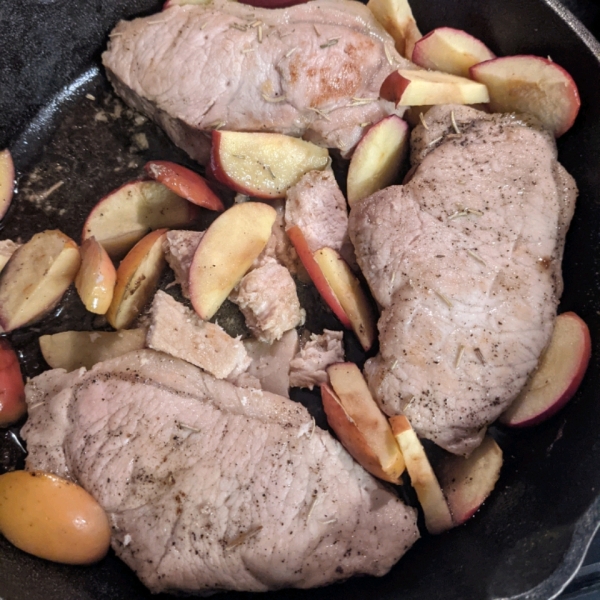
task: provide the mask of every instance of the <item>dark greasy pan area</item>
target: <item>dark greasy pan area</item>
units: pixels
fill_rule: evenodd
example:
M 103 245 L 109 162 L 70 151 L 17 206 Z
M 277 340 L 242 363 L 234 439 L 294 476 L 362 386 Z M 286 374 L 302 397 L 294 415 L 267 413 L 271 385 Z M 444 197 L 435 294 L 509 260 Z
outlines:
M 551 57 L 573 74 L 582 96 L 582 109 L 574 128 L 559 141 L 560 159 L 581 187 L 578 207 L 568 237 L 564 263 L 565 290 L 560 311 L 574 310 L 589 324 L 594 349 L 589 371 L 577 396 L 561 413 L 542 426 L 517 433 L 495 428 L 493 432 L 504 451 L 505 465 L 495 493 L 469 523 L 441 536 L 423 538 L 386 578 L 353 580 L 337 586 L 308 592 L 284 591 L 269 595 L 273 598 L 415 599 L 548 598 L 557 593 L 576 570 L 600 520 L 600 357 L 598 350 L 600 325 L 600 251 L 600 106 L 600 45 L 563 9 L 552 0 L 410 0 L 422 31 L 445 25 L 462 28 L 484 40 L 497 55 L 528 53 Z M 16 201 L 0 232 L 3 237 L 30 237 L 35 230 L 57 227 L 78 238 L 84 215 L 103 194 L 140 172 L 138 167 L 115 169 L 121 156 L 142 165 L 149 157 L 188 160 L 149 125 L 137 126 L 132 118 L 94 122 L 98 109 L 111 112 L 110 93 L 100 71 L 95 70 L 109 30 L 121 18 L 155 11 L 160 5 L 151 0 L 4 0 L 0 5 L 0 147 L 11 147 L 20 179 Z M 131 572 L 112 555 L 94 567 L 78 568 L 51 564 L 21 553 L 0 537 L 0 596 L 5 600 L 135 599 L 151 597 Z M 43 364 L 34 350 L 39 332 L 92 326 L 75 313 L 68 324 L 57 314 L 49 316 L 33 331 L 16 332 L 11 339 L 23 351 L 27 376 L 39 372 Z M 61 179 L 65 184 L 52 195 L 52 204 L 66 210 L 45 213 L 23 197 L 37 185 L 27 175 L 35 165 L 40 165 L 38 191 Z M 1 435 L 0 468 L 10 467 L 20 456 L 13 439 L 14 428 Z M 143 154 L 131 146 L 132 133 L 145 131 L 151 145 Z M 227 599 L 245 595 L 228 593 Z

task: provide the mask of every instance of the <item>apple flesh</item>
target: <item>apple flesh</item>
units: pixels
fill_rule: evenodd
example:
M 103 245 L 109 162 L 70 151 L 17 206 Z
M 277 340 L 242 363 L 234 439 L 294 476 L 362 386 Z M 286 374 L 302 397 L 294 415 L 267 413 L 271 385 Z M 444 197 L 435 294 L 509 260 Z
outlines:
M 356 202 L 393 183 L 409 150 L 410 132 L 407 123 L 396 115 L 390 115 L 372 126 L 365 134 L 355 149 L 349 164 L 347 180 L 347 198 L 350 208 Z
M 352 329 L 352 323 L 332 289 L 330 284 L 315 259 L 302 232 L 298 226 L 294 226 L 286 230 L 287 235 L 295 249 L 302 264 L 306 270 L 313 283 L 323 299 L 345 328 Z
M 2 331 L 8 332 L 32 323 L 50 312 L 59 301 L 76 276 L 81 260 L 77 244 L 70 238 L 58 230 L 48 230 L 35 235 L 25 244 L 16 250 L 0 274 L 0 326 Z
M 274 133 L 239 132 L 214 130 L 212 134 L 212 145 L 210 163 L 210 170 L 217 180 L 236 191 L 247 195 L 265 199 L 284 198 L 288 188 L 297 183 L 306 172 L 313 170 L 323 170 L 330 162 L 328 150 L 301 139 Z
M 123 330 L 114 332 L 78 331 L 67 331 L 51 335 L 44 335 L 39 338 L 39 346 L 46 363 L 52 368 L 62 368 L 69 372 L 84 367 L 89 370 L 97 363 L 120 356 L 128 352 L 145 348 L 146 329 L 141 328 L 137 329 Z
M 487 88 L 484 84 L 465 78 L 438 71 L 400 69 L 391 73 L 383 82 L 380 91 L 380 95 L 383 99 L 394 102 L 398 106 L 417 106 L 443 104 L 468 104 L 487 103 L 490 99 Z
M 421 443 L 407 418 L 403 415 L 398 415 L 390 418 L 390 426 L 404 457 L 407 471 L 424 513 L 425 523 L 428 531 L 433 534 L 438 534 L 450 529 L 454 526 L 450 510 L 441 487 Z
M 486 85 L 490 95 L 490 109 L 495 112 L 519 112 L 533 115 L 549 130 L 557 137 L 565 133 L 573 124 L 580 108 L 580 99 L 578 89 L 572 77 L 560 66 L 548 59 L 529 55 L 519 55 L 498 58 L 477 64 L 470 69 L 470 74 L 473 79 Z
M 148 234 L 137 243 L 125 257 L 118 267 L 116 283 L 111 304 L 106 314 L 107 320 L 111 326 L 118 330 L 125 329 L 131 325 L 151 298 L 157 287 L 159 278 L 166 264 L 163 248 L 163 242 L 166 236 L 166 229 L 158 229 Z
M 10 151 L 7 149 L 0 151 L 0 219 L 2 219 L 8 210 L 12 200 L 15 182 L 15 172 L 14 165 Z
M 177 228 L 187 226 L 194 222 L 199 212 L 196 206 L 173 192 L 157 181 L 133 181 L 121 186 L 99 201 L 90 213 L 83 227 L 82 241 L 94 237 L 102 245 L 113 260 L 120 259 L 140 240 L 150 231 L 161 228 Z
M 412 56 L 412 62 L 421 67 L 427 69 L 440 71 L 467 78 L 470 76 L 469 69 L 476 64 L 496 58 L 494 54 L 483 42 L 464 31 L 448 27 L 442 27 L 432 31 L 419 40 L 415 45 Z
M 503 461 L 503 452 L 491 436 L 486 435 L 481 443 L 467 458 L 449 454 L 443 458 L 437 466 L 438 476 L 451 513 L 454 524 L 459 525 L 465 522 L 474 515 L 493 490 L 499 477 Z
M 572 311 L 558 315 L 550 343 L 541 358 L 538 367 L 534 372 L 523 390 L 507 410 L 500 416 L 500 422 L 511 427 L 524 427 L 537 424 L 549 418 L 561 409 L 575 394 L 585 374 L 591 355 L 591 341 L 589 329 L 584 321 Z
M 371 11 L 376 19 L 392 37 L 394 39 L 396 49 L 401 55 L 410 60 L 416 43 L 422 36 L 418 28 L 410 6 L 407 0 L 369 0 L 367 6 Z
M 209 320 L 216 312 L 235 286 L 242 278 L 265 247 L 271 235 L 271 231 L 277 215 L 276 210 L 265 203 L 253 202 L 237 203 L 220 215 L 207 229 L 194 254 L 189 273 L 189 287 L 190 299 L 197 314 L 204 320 Z
M 405 467 L 404 459 L 387 420 L 377 405 L 370 392 L 363 376 L 358 367 L 352 363 L 338 363 L 328 367 L 327 371 L 330 379 L 330 384 L 321 384 L 321 394 L 324 408 L 329 424 L 335 432 L 342 444 L 361 466 L 375 476 L 389 482 L 398 484 Z
M 91 237 L 84 241 L 80 249 L 82 262 L 75 280 L 75 286 L 81 299 L 87 310 L 95 314 L 105 314 L 110 306 L 116 281 L 116 270 L 109 256 L 102 246 L 95 238 Z
M 224 205 L 220 199 L 211 189 L 204 178 L 190 169 L 169 161 L 162 161 L 156 160 L 147 162 L 144 168 L 147 174 L 153 179 L 161 183 L 178 195 L 199 206 L 212 210 L 222 212 L 224 209 Z
M 4 427 L 16 422 L 25 415 L 27 407 L 25 400 L 24 383 L 20 368 L 18 357 L 7 339 L 0 339 L 0 427 Z
M 374 310 L 359 281 L 353 273 L 350 268 L 337 251 L 331 248 L 321 248 L 313 255 L 316 262 L 335 296 L 339 302 L 364 350 L 368 351 L 372 346 L 376 338 L 376 318 Z

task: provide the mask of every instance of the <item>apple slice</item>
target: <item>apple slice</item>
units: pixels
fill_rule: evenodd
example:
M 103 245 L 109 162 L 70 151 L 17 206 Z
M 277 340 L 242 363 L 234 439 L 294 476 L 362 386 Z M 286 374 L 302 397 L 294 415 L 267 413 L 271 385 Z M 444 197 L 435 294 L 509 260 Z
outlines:
M 394 435 L 403 454 L 409 476 L 423 510 L 427 530 L 433 534 L 439 534 L 453 527 L 453 522 L 449 507 L 442 490 L 421 443 L 407 418 L 403 415 L 398 415 L 390 418 L 390 424 Z
M 369 0 L 367 6 L 371 11 L 377 20 L 392 37 L 394 39 L 396 49 L 401 55 L 410 60 L 412 55 L 415 44 L 422 36 L 418 28 L 410 6 L 407 0 Z
M 209 320 L 216 312 L 235 286 L 246 273 L 267 244 L 277 214 L 274 208 L 264 203 L 256 202 L 246 202 L 239 204 L 235 204 L 216 219 L 207 229 L 196 250 L 190 267 L 189 280 L 190 299 L 195 310 L 202 319 Z
M 398 106 L 416 106 L 440 104 L 468 104 L 485 103 L 489 101 L 489 94 L 485 85 L 465 78 L 438 71 L 400 69 L 391 73 L 384 81 L 380 90 L 380 96 L 384 99 L 394 102 Z
M 166 236 L 166 229 L 158 229 L 148 234 L 133 247 L 120 264 L 117 271 L 117 278 L 112 301 L 106 315 L 107 320 L 111 326 L 118 330 L 127 328 L 131 325 L 151 298 L 157 287 L 159 278 L 166 263 L 163 248 L 163 242 Z
M 295 184 L 307 171 L 324 169 L 330 162 L 328 150 L 301 139 L 274 133 L 240 132 L 215 130 L 212 134 L 212 143 L 210 169 L 217 179 L 237 192 L 256 197 L 268 199 L 283 198 L 288 188 Z
M 294 226 L 286 230 L 287 235 L 295 249 L 302 264 L 306 270 L 316 288 L 324 300 L 345 328 L 352 329 L 352 324 L 349 318 L 332 289 L 328 281 L 314 257 L 302 232 L 298 226 Z
M 82 263 L 75 279 L 75 286 L 87 310 L 95 314 L 105 314 L 110 306 L 116 281 L 116 270 L 109 256 L 102 246 L 95 238 L 91 237 L 84 241 L 80 249 Z
M 193 223 L 199 213 L 196 206 L 173 192 L 161 183 L 154 181 L 133 181 L 121 186 L 99 201 L 90 213 L 83 227 L 82 242 L 93 236 L 100 242 L 112 259 L 120 259 L 141 239 L 150 231 L 160 228 L 173 228 L 184 227 Z
M 39 338 L 40 349 L 45 360 L 51 368 L 62 368 L 69 372 L 84 367 L 89 370 L 97 363 L 120 356 L 128 352 L 145 348 L 147 330 L 142 328 L 112 332 L 78 331 L 67 331 L 51 335 L 44 335 Z
M 377 405 L 370 392 L 363 376 L 358 367 L 353 363 L 339 363 L 327 367 L 331 385 L 325 384 L 321 385 L 321 393 L 325 412 L 330 425 L 348 452 L 370 473 L 386 481 L 398 484 L 405 467 L 404 459 L 387 420 Z
M 50 312 L 59 301 L 76 276 L 81 260 L 77 244 L 70 238 L 58 230 L 48 230 L 32 236 L 31 240 L 16 250 L 0 274 L 0 326 L 2 331 L 8 332 L 31 323 Z
M 337 251 L 331 248 L 320 248 L 313 256 L 331 289 L 338 300 L 364 350 L 368 351 L 372 346 L 376 338 L 376 317 L 373 309 L 360 283 L 347 264 Z
M 12 200 L 15 182 L 15 172 L 14 165 L 10 151 L 7 149 L 0 151 L 0 219 L 2 219 L 8 210 Z
M 481 41 L 462 30 L 446 27 L 442 27 L 434 30 L 423 37 L 415 44 L 412 56 L 412 62 L 423 68 L 440 71 L 468 78 L 470 76 L 469 69 L 475 64 L 495 58 L 494 53 Z
M 498 479 L 503 461 L 503 452 L 491 436 L 486 435 L 481 443 L 467 458 L 460 456 L 447 454 L 440 462 L 437 469 L 440 483 L 447 501 L 455 525 L 460 525 L 473 516 L 493 490 Z
M 557 317 L 553 333 L 549 345 L 540 359 L 538 367 L 533 373 L 525 387 L 506 411 L 500 416 L 500 423 L 514 427 L 524 427 L 537 424 L 549 418 L 561 409 L 575 394 L 585 374 L 591 355 L 591 342 L 589 329 L 584 321 L 573 312 L 566 312 Z
M 477 64 L 470 69 L 471 77 L 487 86 L 490 96 L 490 108 L 495 112 L 517 112 L 531 114 L 541 121 L 543 125 L 558 137 L 565 133 L 573 124 L 580 108 L 580 99 L 578 89 L 572 77 L 560 66 L 548 59 L 529 55 L 519 55 L 498 58 Z
M 347 199 L 350 207 L 358 201 L 391 184 L 398 175 L 401 166 L 407 155 L 409 147 L 410 135 L 408 124 L 396 115 L 390 115 L 372 126 L 365 134 L 355 149 L 349 165 L 347 180 Z
M 7 339 L 0 339 L 0 426 L 4 427 L 18 421 L 26 413 L 27 407 L 25 400 L 24 383 L 17 355 L 10 344 Z
M 178 195 L 199 206 L 212 210 L 221 212 L 225 209 L 221 200 L 210 188 L 203 177 L 191 170 L 175 163 L 167 161 L 154 160 L 147 163 L 144 168 L 147 174 L 153 179 L 161 183 Z

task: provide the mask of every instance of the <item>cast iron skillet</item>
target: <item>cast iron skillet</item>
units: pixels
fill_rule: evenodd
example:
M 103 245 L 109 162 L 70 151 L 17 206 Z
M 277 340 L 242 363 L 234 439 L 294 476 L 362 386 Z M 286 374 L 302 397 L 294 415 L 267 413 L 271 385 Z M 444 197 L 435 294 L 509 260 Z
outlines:
M 98 65 L 107 34 L 119 18 L 152 12 L 160 7 L 155 0 L 26 0 L 0 3 L 0 147 L 10 146 L 19 173 L 19 192 L 0 233 L 4 237 L 29 239 L 35 230 L 56 227 L 78 238 L 83 217 L 103 194 L 139 173 L 139 166 L 150 157 L 190 161 L 149 124 L 141 124 L 128 112 L 117 120 L 114 102 Z M 307 592 L 287 591 L 271 594 L 271 598 L 418 599 L 549 598 L 559 592 L 576 570 L 600 520 L 600 406 L 595 389 L 600 385 L 600 352 L 593 352 L 589 371 L 577 396 L 560 414 L 542 426 L 521 432 L 492 429 L 504 452 L 505 464 L 497 489 L 478 514 L 465 525 L 439 537 L 424 537 L 386 577 L 355 579 L 336 586 Z M 499 55 L 529 53 L 552 57 L 573 75 L 581 93 L 582 109 L 574 128 L 559 141 L 560 159 L 577 180 L 581 194 L 568 238 L 564 262 L 565 290 L 560 311 L 574 310 L 589 323 L 594 349 L 598 343 L 600 300 L 597 294 L 600 265 L 595 250 L 600 238 L 600 87 L 600 47 L 579 23 L 553 0 L 410 0 L 423 32 L 444 24 L 464 29 L 481 38 Z M 137 600 L 151 596 L 128 569 L 112 555 L 90 568 L 67 567 L 42 561 L 18 551 L 0 537 L 0 596 L 5 600 Z M 38 331 L 52 332 L 74 327 L 85 329 L 96 325 L 79 308 L 72 293 L 65 298 L 70 311 L 60 309 L 37 326 L 10 336 L 23 355 L 27 376 L 40 372 L 44 364 L 35 350 Z M 11 468 L 21 457 L 11 429 L 3 433 L 0 457 L 1 468 Z M 46 201 L 47 208 L 30 200 L 59 180 L 64 182 Z M 145 152 L 136 147 L 135 135 L 144 132 L 150 144 Z M 243 594 L 226 594 L 232 599 Z

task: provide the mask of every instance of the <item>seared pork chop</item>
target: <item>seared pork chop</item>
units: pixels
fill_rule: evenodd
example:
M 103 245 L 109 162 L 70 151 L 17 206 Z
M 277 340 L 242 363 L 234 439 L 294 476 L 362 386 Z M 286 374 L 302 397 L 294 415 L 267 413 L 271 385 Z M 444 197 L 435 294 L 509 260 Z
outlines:
M 174 6 L 157 15 L 119 23 L 112 33 L 108 48 L 102 58 L 108 76 L 116 91 L 128 104 L 156 121 L 179 147 L 202 164 L 207 163 L 210 131 L 219 128 L 233 130 L 277 132 L 304 138 L 349 153 L 363 135 L 365 123 L 372 123 L 395 111 L 393 104 L 379 99 L 379 89 L 385 77 L 395 69 L 408 63 L 394 50 L 394 42 L 363 4 L 350 0 L 318 0 L 278 10 L 257 8 L 228 0 L 214 0 L 202 5 Z
M 406 414 L 418 434 L 455 453 L 466 454 L 479 444 L 486 427 L 504 411 L 527 381 L 550 337 L 562 288 L 560 264 L 567 227 L 573 213 L 576 194 L 575 182 L 557 162 L 554 137 L 510 115 L 489 115 L 470 109 L 449 106 L 433 108 L 425 117 L 429 128 L 417 127 L 412 137 L 419 147 L 413 155 L 420 162 L 410 181 L 405 186 L 394 186 L 374 194 L 351 209 L 350 232 L 359 264 L 382 311 L 379 325 L 380 352 L 365 367 L 370 387 L 386 414 Z
M 46 372 L 27 383 L 29 418 L 22 432 L 29 449 L 27 469 L 52 466 L 59 475 L 72 477 L 91 493 L 107 511 L 113 527 L 112 547 L 152 591 L 202 592 L 225 589 L 260 591 L 291 586 L 303 588 L 322 585 L 362 573 L 383 576 L 418 537 L 415 511 L 405 506 L 392 491 L 366 473 L 328 433 L 318 428 L 302 405 L 267 392 L 238 388 L 228 382 L 217 380 L 188 363 L 146 349 L 67 375 L 61 369 Z

